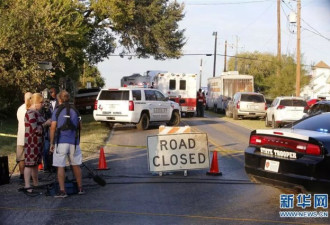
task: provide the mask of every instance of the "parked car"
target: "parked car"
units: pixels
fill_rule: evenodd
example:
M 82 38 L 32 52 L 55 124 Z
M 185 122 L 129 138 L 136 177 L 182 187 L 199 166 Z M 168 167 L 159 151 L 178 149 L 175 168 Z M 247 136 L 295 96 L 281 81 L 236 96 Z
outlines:
M 330 113 L 324 113 L 306 118 L 297 122 L 290 128 L 284 128 L 257 130 L 251 132 L 249 144 L 245 151 L 245 170 L 247 174 L 253 182 L 262 183 L 288 188 L 296 188 L 313 192 L 324 193 L 330 193 L 330 124 L 324 121 L 330 121 Z
M 321 100 L 318 99 L 311 99 L 307 101 L 308 108 L 309 107 L 311 107 L 312 106 L 319 101 Z
M 279 97 L 275 98 L 270 107 L 267 109 L 266 113 L 265 122 L 265 126 L 268 127 L 272 125 L 273 129 L 295 121 L 302 119 L 308 107 L 306 102 L 303 98 L 297 97 L 293 97 L 285 96 L 283 97 Z
M 318 102 L 311 106 L 307 112 L 307 116 L 315 115 L 318 114 L 326 112 L 330 112 L 330 101 L 318 101 Z
M 122 87 L 124 88 L 112 89 L 105 89 L 101 90 L 95 102 L 94 107 L 93 116 L 96 121 L 107 122 L 111 126 L 116 123 L 120 123 L 124 124 L 128 123 L 135 124 L 139 130 L 147 130 L 150 122 L 165 122 L 170 126 L 175 126 L 179 125 L 181 117 L 180 107 L 178 103 L 169 100 L 163 93 L 158 90 L 154 89 L 135 87 Z
M 233 117 L 234 120 L 236 120 L 243 117 L 248 118 L 264 118 L 265 116 L 267 107 L 265 98 L 262 94 L 253 92 L 238 92 L 234 95 L 233 99 L 229 101 L 226 110 L 226 116 L 229 117 Z
M 80 113 L 86 113 L 90 112 L 91 113 L 93 111 L 94 105 L 95 100 L 101 89 L 101 88 L 96 87 L 98 88 L 93 88 L 79 89 L 77 93 L 74 98 L 75 106 Z

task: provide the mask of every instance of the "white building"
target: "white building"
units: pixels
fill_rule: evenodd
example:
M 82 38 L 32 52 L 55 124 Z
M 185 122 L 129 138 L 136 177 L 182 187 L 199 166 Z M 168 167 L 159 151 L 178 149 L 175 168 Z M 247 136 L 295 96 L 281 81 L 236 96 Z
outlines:
M 327 64 L 322 61 L 321 61 L 313 67 L 312 73 L 312 77 L 310 83 L 303 88 L 300 95 L 306 99 L 314 99 L 320 97 L 325 97 L 330 100 L 330 68 Z

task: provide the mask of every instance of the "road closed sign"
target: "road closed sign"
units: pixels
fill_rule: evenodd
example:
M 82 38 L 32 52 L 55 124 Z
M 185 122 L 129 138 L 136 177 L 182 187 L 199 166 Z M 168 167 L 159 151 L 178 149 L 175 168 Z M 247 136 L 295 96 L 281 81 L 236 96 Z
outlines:
M 175 171 L 179 170 L 183 170 L 200 169 L 209 168 L 209 154 L 208 147 L 207 134 L 203 133 L 183 133 L 181 134 L 168 134 L 152 136 L 148 136 L 148 142 L 147 140 L 148 150 L 148 154 L 149 170 L 152 172 Z

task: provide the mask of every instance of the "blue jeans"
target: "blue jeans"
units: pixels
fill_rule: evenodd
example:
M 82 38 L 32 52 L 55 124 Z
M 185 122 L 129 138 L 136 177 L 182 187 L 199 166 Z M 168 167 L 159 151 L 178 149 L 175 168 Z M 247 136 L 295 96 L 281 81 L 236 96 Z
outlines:
M 51 159 L 49 154 L 50 146 L 50 142 L 46 137 L 44 140 L 44 147 L 43 156 L 44 170 L 47 171 L 45 170 L 50 170 L 52 166 L 52 163 L 50 159 Z

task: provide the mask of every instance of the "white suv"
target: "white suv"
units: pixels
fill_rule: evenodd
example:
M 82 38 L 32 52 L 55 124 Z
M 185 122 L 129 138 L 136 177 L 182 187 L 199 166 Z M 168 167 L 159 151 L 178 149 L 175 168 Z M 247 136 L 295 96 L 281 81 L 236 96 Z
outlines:
M 251 118 L 262 118 L 262 120 L 265 116 L 266 110 L 266 101 L 263 95 L 259 93 L 251 92 L 236 92 L 232 100 L 229 101 L 226 110 L 226 116 L 229 117 L 233 117 L 234 120 L 236 120 L 240 117 Z
M 122 87 L 124 88 L 112 89 L 105 89 L 101 90 L 95 102 L 94 107 L 93 116 L 96 121 L 108 122 L 111 126 L 115 123 L 131 123 L 136 124 L 137 128 L 141 130 L 147 130 L 150 122 L 165 122 L 170 126 L 175 126 L 179 125 L 181 118 L 180 108 L 179 104 L 169 100 L 166 96 L 158 90 L 146 88 L 132 87 Z
M 269 127 L 271 124 L 273 128 L 276 128 L 281 126 L 285 124 L 291 123 L 298 120 L 302 119 L 305 113 L 306 112 L 304 112 L 307 107 L 307 103 L 306 102 L 303 98 L 297 97 L 292 97 L 286 96 L 288 97 L 278 97 L 274 99 L 270 107 L 267 109 L 265 121 L 265 127 Z

